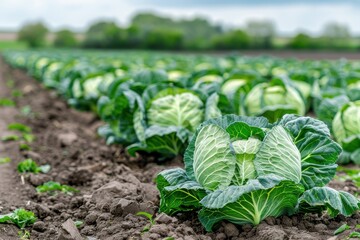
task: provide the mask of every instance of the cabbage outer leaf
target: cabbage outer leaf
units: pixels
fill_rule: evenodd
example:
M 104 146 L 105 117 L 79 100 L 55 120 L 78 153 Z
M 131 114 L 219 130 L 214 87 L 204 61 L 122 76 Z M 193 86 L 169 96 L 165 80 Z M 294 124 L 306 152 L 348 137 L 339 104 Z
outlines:
M 326 210 L 331 217 L 336 217 L 339 213 L 345 216 L 351 216 L 355 211 L 359 210 L 360 204 L 358 199 L 352 195 L 346 192 L 342 191 L 338 191 L 328 187 L 316 187 L 311 189 L 304 192 L 298 201 L 298 208 L 300 212 L 320 212 Z
M 204 188 L 200 186 L 197 182 L 189 180 L 184 170 L 179 168 L 174 168 L 176 169 L 165 170 L 158 174 L 156 181 L 160 194 L 160 212 L 164 212 L 168 214 L 173 214 L 180 211 L 188 211 L 197 209 L 201 207 L 200 200 L 207 194 Z
M 223 190 L 218 190 L 209 194 L 199 202 L 205 207 L 199 212 L 199 219 L 206 229 L 207 231 L 211 231 L 214 224 L 222 220 L 227 220 L 236 224 L 246 224 L 248 223 L 256 225 L 260 223 L 264 218 L 271 216 L 277 217 L 292 211 L 292 209 L 296 206 L 299 196 L 303 191 L 303 187 L 300 185 L 275 175 L 267 175 L 248 181 L 246 185 L 240 186 L 231 186 Z

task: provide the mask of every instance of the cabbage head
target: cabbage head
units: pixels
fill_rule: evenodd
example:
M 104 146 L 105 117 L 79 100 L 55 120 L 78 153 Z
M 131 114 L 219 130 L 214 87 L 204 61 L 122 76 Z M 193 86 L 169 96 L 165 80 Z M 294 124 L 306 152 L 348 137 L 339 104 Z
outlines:
M 340 162 L 344 163 L 352 161 L 360 165 L 360 101 L 353 102 L 349 102 L 342 107 L 337 113 L 332 123 L 333 133 L 336 139 L 341 145 L 343 148 L 343 152 L 340 157 Z
M 245 110 L 249 116 L 263 116 L 267 118 L 272 122 L 276 121 L 286 114 L 293 114 L 304 115 L 306 108 L 304 100 L 301 95 L 296 88 L 284 83 L 277 79 L 268 83 L 264 83 L 256 85 L 247 95 L 245 101 Z

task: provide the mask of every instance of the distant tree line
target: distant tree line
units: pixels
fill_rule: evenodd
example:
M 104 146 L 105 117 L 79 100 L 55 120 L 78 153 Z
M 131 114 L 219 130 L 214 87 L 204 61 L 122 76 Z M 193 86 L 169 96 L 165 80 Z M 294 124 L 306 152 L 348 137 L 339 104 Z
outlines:
M 167 50 L 228 50 L 251 49 L 269 49 L 278 48 L 301 49 L 352 49 L 360 47 L 359 39 L 353 38 L 346 26 L 336 23 L 330 23 L 325 26 L 321 35 L 316 38 L 305 33 L 299 33 L 293 37 L 288 38 L 284 43 L 277 44 L 277 36 L 275 27 L 273 23 L 268 21 L 249 21 L 243 29 L 228 29 L 216 24 L 211 24 L 207 19 L 200 18 L 176 20 L 166 17 L 156 15 L 152 13 L 140 13 L 133 17 L 128 27 L 122 27 L 111 21 L 100 21 L 92 24 L 84 34 L 84 39 L 77 39 L 74 32 L 66 29 L 61 30 L 55 33 L 52 43 L 55 47 L 64 47 L 71 48 L 75 47 L 109 49 L 144 49 Z M 23 26 L 19 32 L 18 36 L 20 40 L 27 42 L 30 47 L 42 47 L 47 44 L 46 37 L 49 30 L 43 23 L 31 23 Z

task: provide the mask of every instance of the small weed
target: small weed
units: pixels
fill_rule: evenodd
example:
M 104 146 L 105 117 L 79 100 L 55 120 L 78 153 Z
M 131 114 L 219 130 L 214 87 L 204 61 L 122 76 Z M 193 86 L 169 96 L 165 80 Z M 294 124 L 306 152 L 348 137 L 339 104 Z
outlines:
M 31 128 L 23 124 L 19 123 L 12 123 L 8 125 L 8 130 L 18 131 L 22 133 L 31 133 Z
M 0 99 L 0 107 L 11 107 L 15 106 L 15 102 L 10 99 L 5 98 L 1 98 L 3 99 Z
M 351 232 L 348 237 L 349 238 L 360 238 L 360 233 L 355 231 L 353 232 Z
M 0 158 L 0 164 L 3 164 L 11 162 L 11 158 L 7 157 L 2 157 L 4 158 Z
M 21 229 L 22 229 L 33 224 L 37 219 L 34 213 L 21 208 L 20 209 L 16 209 L 14 212 L 4 215 L 0 215 L 0 223 L 10 223 L 14 224 Z
M 24 143 L 20 143 L 19 146 L 20 151 L 30 151 L 31 149 L 31 148 L 28 144 Z
M 31 238 L 30 232 L 26 230 L 20 230 L 19 232 L 18 230 L 18 235 L 20 239 L 21 240 L 30 240 Z
M 36 189 L 38 193 L 42 193 L 47 192 L 51 194 L 55 194 L 58 191 L 62 192 L 66 194 L 71 195 L 75 192 L 79 192 L 78 190 L 69 186 L 65 185 L 61 185 L 61 184 L 57 182 L 50 181 L 45 183 L 44 184 L 37 187 Z
M 83 221 L 78 220 L 76 222 L 75 220 L 75 225 L 78 229 L 79 228 L 83 225 Z
M 337 229 L 334 231 L 334 235 L 337 235 L 345 231 L 346 230 L 350 229 L 349 225 L 345 224 L 342 225 Z
M 154 218 L 153 220 L 153 215 L 147 212 L 139 212 L 135 215 L 140 216 L 142 216 L 148 219 L 150 223 L 150 224 L 144 227 L 142 231 L 142 232 L 146 232 L 150 230 L 151 228 L 155 223 Z
M 40 172 L 44 173 L 48 173 L 50 170 L 50 165 L 46 165 L 38 166 L 36 162 L 34 160 L 30 159 L 26 159 L 18 164 L 17 169 L 19 173 L 34 173 L 36 174 Z
M 35 136 L 33 134 L 25 133 L 22 135 L 23 138 L 26 142 L 31 143 L 35 140 Z
M 5 142 L 12 141 L 17 141 L 21 138 L 19 136 L 15 135 L 8 135 L 1 138 L 1 140 Z
M 16 90 L 16 89 L 11 92 L 12 97 L 17 98 L 19 98 L 23 96 L 22 92 L 20 90 Z

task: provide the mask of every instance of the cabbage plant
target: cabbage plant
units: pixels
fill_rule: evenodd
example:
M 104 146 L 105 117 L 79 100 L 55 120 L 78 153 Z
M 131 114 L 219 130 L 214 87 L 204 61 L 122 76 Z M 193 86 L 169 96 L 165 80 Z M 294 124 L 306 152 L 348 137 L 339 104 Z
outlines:
M 134 123 L 135 112 L 144 112 L 144 104 L 141 97 L 147 87 L 151 86 L 155 83 L 161 83 L 165 84 L 167 78 L 166 75 L 163 71 L 151 70 L 143 70 L 133 74 L 133 75 L 130 79 L 126 77 L 116 79 L 107 86 L 103 86 L 101 91 L 102 95 L 97 102 L 97 112 L 101 119 L 105 121 L 107 124 L 99 128 L 98 132 L 101 136 L 105 137 L 108 144 L 117 143 L 128 145 L 133 143 L 139 141 L 138 137 L 135 132 Z
M 215 93 L 208 96 L 202 94 L 202 93 L 187 89 L 175 87 L 171 87 L 167 85 L 152 85 L 144 91 L 142 98 L 142 102 L 134 112 L 133 125 L 137 136 L 138 142 L 131 145 L 127 148 L 130 154 L 134 155 L 136 151 L 155 152 L 161 153 L 164 156 L 175 156 L 183 153 L 191 137 L 200 123 L 208 119 L 219 117 L 222 113 L 218 105 L 223 104 L 225 100 Z
M 246 96 L 251 90 L 256 85 L 265 81 L 259 74 L 254 71 L 242 71 L 238 70 L 236 71 L 232 71 L 229 75 L 227 79 L 221 84 L 221 88 L 220 90 L 221 94 L 225 95 L 229 100 L 233 109 L 232 113 L 239 115 L 246 115 L 244 108 L 244 101 Z
M 116 143 L 120 143 L 128 145 L 128 151 L 132 155 L 139 151 L 160 153 L 164 158 L 178 155 L 183 153 L 192 135 L 195 131 L 198 125 L 205 120 L 218 117 L 224 112 L 232 110 L 227 109 L 228 101 L 225 96 L 214 93 L 207 95 L 200 91 L 176 87 L 171 83 L 153 84 L 149 86 L 140 94 L 141 90 L 138 83 L 131 85 L 127 82 L 122 83 L 120 82 L 114 82 L 110 87 L 107 95 L 100 98 L 97 105 L 97 111 L 100 116 L 107 124 L 98 129 L 99 134 L 107 139 L 107 144 Z
M 282 79 L 277 78 L 269 82 L 256 85 L 247 95 L 245 99 L 245 110 L 248 116 L 263 116 L 267 118 L 272 122 L 274 122 L 286 114 L 295 114 L 304 115 L 306 108 L 304 100 L 302 97 L 300 92 L 293 86 Z
M 344 163 L 352 161 L 360 165 L 360 101 L 346 103 L 337 113 L 332 123 L 333 133 L 336 139 L 342 146 L 344 151 L 342 153 L 340 157 L 340 162 Z
M 326 210 L 333 217 L 339 214 L 348 216 L 360 208 L 359 201 L 349 193 L 335 190 L 324 186 L 334 178 L 337 166 L 336 161 L 341 151 L 341 147 L 331 139 L 329 129 L 323 122 L 307 117 L 301 117 L 294 115 L 286 115 L 274 124 L 270 124 L 265 117 L 248 117 L 232 115 L 225 115 L 219 118 L 208 120 L 201 124 L 192 138 L 184 156 L 185 170 L 179 168 L 166 170 L 158 174 L 156 181 L 161 196 L 160 211 L 169 214 L 184 211 L 198 210 L 199 220 L 207 230 L 211 231 L 214 225 L 220 221 L 225 220 L 238 224 L 251 224 L 256 225 L 269 216 L 277 217 L 286 214 L 290 215 L 300 212 L 319 212 Z
M 107 144 L 118 143 L 124 144 L 126 145 L 134 143 L 138 140 L 133 124 L 134 115 L 137 108 L 142 107 L 142 101 L 140 96 L 135 92 L 129 89 L 117 88 L 117 86 L 112 86 L 116 89 L 112 92 L 113 91 L 109 91 L 109 95 L 100 97 L 97 103 L 97 111 L 102 120 L 103 120 L 107 123 L 98 129 L 98 134 L 106 139 Z

